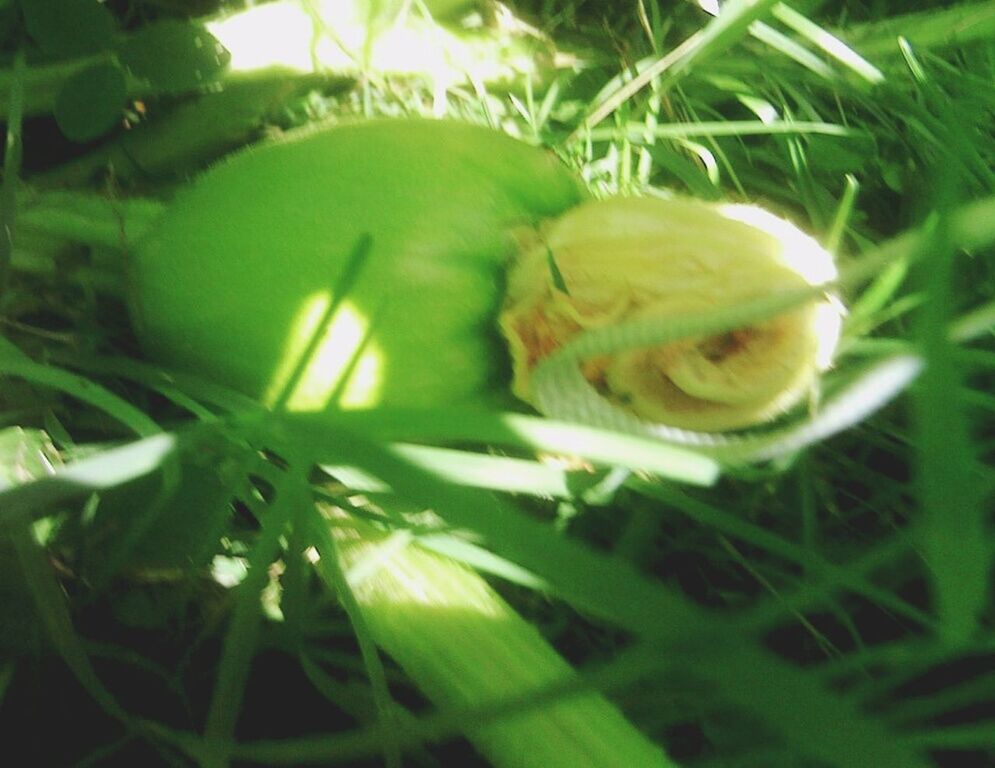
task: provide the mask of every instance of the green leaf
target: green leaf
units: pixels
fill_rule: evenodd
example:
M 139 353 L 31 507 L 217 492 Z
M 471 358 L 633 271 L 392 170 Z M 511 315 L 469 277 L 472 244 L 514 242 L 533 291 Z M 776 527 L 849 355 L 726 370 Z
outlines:
M 98 52 L 109 47 L 116 27 L 115 19 L 106 6 L 94 0 L 20 0 L 21 10 L 28 33 L 44 52 L 61 57 L 70 57 Z
M 85 142 L 99 137 L 109 131 L 120 118 L 127 94 L 124 74 L 119 67 L 109 64 L 96 64 L 81 71 L 66 81 L 56 99 L 54 115 L 59 128 L 67 138 L 77 142 Z
M 147 80 L 156 88 L 162 91 L 182 91 L 194 89 L 216 80 L 230 60 L 230 55 L 217 39 L 201 26 L 177 21 L 164 21 L 147 27 L 128 37 L 118 48 L 119 59 L 127 70 L 137 78 Z

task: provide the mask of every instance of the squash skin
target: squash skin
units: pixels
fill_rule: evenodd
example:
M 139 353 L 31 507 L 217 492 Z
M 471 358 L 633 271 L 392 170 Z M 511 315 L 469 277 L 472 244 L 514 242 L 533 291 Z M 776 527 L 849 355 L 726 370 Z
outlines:
M 159 224 L 138 247 L 128 272 L 130 312 L 141 344 L 150 357 L 167 366 L 198 373 L 265 402 L 295 410 L 316 410 L 326 407 L 424 407 L 477 400 L 500 385 L 504 359 L 494 327 L 503 289 L 505 263 L 515 250 L 513 230 L 562 213 L 583 199 L 577 179 L 549 154 L 494 131 L 461 123 L 413 119 L 382 119 L 307 131 L 242 151 L 206 172 L 171 203 Z M 348 338 L 338 338 L 334 318 L 317 310 L 343 307 L 362 325 Z M 375 384 L 345 364 L 372 350 L 376 358 Z M 350 257 L 370 238 L 345 295 L 340 296 Z M 335 371 L 312 354 L 317 346 L 341 358 Z M 293 386 L 303 383 L 312 396 L 293 397 Z M 311 322 L 301 322 L 312 305 Z

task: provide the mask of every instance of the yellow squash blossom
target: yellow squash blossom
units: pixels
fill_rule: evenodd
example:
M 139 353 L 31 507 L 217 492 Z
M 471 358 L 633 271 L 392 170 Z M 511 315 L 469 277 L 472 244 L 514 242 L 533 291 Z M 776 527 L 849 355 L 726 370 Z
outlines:
M 581 204 L 546 225 L 539 237 L 526 244 L 511 270 L 500 326 L 510 346 L 514 370 L 513 392 L 531 401 L 530 378 L 537 364 L 582 331 L 644 318 L 677 319 L 831 281 L 837 276 L 831 255 L 792 224 L 757 207 L 677 199 L 619 198 Z M 737 429 L 773 419 L 798 402 L 829 363 L 839 335 L 841 308 L 836 298 L 827 295 L 779 315 L 726 333 L 693 337 L 652 348 L 627 349 L 584 362 L 583 374 L 605 398 L 644 419 L 685 429 L 716 431 Z

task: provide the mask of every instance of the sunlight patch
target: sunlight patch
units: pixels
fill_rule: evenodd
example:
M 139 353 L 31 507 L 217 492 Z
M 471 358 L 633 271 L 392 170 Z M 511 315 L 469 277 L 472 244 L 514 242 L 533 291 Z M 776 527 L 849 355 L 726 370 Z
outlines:
M 323 292 L 306 299 L 294 322 L 287 349 L 265 397 L 268 407 L 280 406 L 287 411 L 314 411 L 326 409 L 335 394 L 340 393 L 338 405 L 346 409 L 362 408 L 377 404 L 383 381 L 383 354 L 368 338 L 369 324 L 367 318 L 346 300 L 334 309 L 330 292 Z

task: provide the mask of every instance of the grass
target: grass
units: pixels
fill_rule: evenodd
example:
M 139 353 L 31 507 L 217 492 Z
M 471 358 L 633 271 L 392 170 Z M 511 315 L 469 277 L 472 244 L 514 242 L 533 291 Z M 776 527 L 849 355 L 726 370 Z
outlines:
M 497 25 L 538 64 L 532 75 L 456 78 L 393 72 L 368 59 L 344 77 L 280 73 L 243 74 L 242 106 L 165 88 L 137 91 L 147 115 L 99 144 L 38 150 L 52 131 L 37 87 L 20 103 L 17 84 L 46 83 L 50 93 L 79 70 L 72 55 L 23 60 L 7 41 L 3 115 L 25 144 L 23 166 L 15 150 L 5 161 L 4 220 L 16 226 L 0 320 L 0 563 L 0 728 L 11 755 L 26 747 L 39 763 L 58 765 L 488 765 L 463 737 L 592 689 L 603 691 L 644 735 L 681 766 L 981 766 L 995 763 L 992 578 L 995 269 L 992 2 L 940 3 L 888 17 L 880 4 L 728 2 L 716 18 L 694 3 L 536 2 L 517 8 L 528 27 L 491 12 L 475 41 L 492 56 Z M 166 196 L 191 172 L 235 146 L 312 120 L 358 115 L 443 115 L 499 128 L 555 151 L 598 195 L 675 193 L 759 203 L 789 217 L 837 253 L 848 315 L 839 357 L 822 384 L 823 409 L 740 441 L 738 455 L 527 413 L 506 401 L 496 410 L 371 411 L 274 420 L 245 398 L 188 372 L 164 372 L 138 354 L 120 299 L 120 243 L 153 224 L 156 209 L 135 199 Z M 336 560 L 350 521 L 384 530 L 477 571 L 581 673 L 579 679 L 436 711 L 389 656 L 377 655 L 347 554 Z M 195 4 L 115 3 L 118 22 L 133 29 Z

